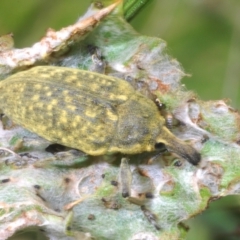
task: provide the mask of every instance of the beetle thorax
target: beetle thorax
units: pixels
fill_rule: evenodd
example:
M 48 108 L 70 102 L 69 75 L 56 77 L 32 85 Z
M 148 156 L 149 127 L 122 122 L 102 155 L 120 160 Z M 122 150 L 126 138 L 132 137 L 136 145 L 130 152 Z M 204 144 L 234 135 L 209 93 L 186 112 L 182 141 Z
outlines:
M 136 94 L 123 104 L 119 105 L 117 109 L 119 118 L 118 120 L 118 124 L 115 135 L 113 141 L 109 150 L 111 152 L 120 152 L 128 154 L 132 154 L 139 153 L 146 151 L 154 151 L 155 149 L 156 138 L 161 134 L 161 130 L 164 124 L 164 120 L 159 113 L 154 103 L 149 99 L 147 99 L 140 94 Z

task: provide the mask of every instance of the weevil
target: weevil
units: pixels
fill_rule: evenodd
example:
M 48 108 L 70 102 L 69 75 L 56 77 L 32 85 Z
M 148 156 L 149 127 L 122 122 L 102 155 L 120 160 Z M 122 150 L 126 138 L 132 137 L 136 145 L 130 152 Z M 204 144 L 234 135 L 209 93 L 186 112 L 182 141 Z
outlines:
M 165 121 L 154 102 L 135 90 L 128 82 L 117 78 L 87 71 L 69 68 L 53 66 L 39 66 L 31 69 L 17 73 L 0 82 L 0 107 L 6 115 L 18 124 L 52 142 L 57 143 L 73 148 L 78 149 L 90 155 L 102 155 L 107 153 L 138 154 L 138 153 L 156 151 L 164 145 L 167 150 L 174 153 L 190 162 L 194 165 L 198 164 L 201 158 L 199 152 L 194 149 L 191 145 L 179 139 L 170 132 L 165 126 Z

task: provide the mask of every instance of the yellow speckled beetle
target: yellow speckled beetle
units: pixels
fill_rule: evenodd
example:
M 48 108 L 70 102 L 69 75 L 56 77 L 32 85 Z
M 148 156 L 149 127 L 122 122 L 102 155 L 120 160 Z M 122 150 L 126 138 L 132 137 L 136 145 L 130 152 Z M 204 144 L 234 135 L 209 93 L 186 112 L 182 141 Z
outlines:
M 52 66 L 39 66 L 26 71 L 19 72 L 9 77 L 0 83 L 0 107 L 7 116 L 17 123 L 50 141 L 81 150 L 90 155 L 102 155 L 108 153 L 120 152 L 126 154 L 135 154 L 147 151 L 155 151 L 165 146 L 168 151 L 173 152 L 195 165 L 200 161 L 200 155 L 191 145 L 184 142 L 174 136 L 164 125 L 164 119 L 160 114 L 157 107 L 154 102 L 133 89 L 129 83 L 123 80 L 100 74 L 76 69 Z

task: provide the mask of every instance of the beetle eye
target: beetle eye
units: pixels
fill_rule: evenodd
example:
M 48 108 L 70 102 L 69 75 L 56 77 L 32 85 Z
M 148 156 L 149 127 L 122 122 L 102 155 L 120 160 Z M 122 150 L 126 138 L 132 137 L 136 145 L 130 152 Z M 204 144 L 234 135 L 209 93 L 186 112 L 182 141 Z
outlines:
M 166 149 L 166 147 L 164 143 L 159 142 L 155 144 L 155 149 L 159 151 L 165 151 Z

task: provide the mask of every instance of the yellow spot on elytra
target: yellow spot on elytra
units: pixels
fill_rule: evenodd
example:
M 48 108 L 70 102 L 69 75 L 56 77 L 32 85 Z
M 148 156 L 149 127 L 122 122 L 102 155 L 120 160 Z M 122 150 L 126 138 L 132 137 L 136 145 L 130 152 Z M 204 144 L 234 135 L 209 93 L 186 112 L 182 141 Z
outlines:
M 47 126 L 41 125 L 40 127 L 39 125 L 37 132 L 41 133 L 39 132 L 45 132 L 47 128 Z
M 23 92 L 25 89 L 23 87 L 19 87 L 18 90 L 18 92 Z
M 73 142 L 74 142 L 74 137 L 69 135 L 68 134 L 68 138 L 66 139 L 68 139 L 68 143 Z
M 128 96 L 124 95 L 118 95 L 118 97 L 117 97 L 119 100 L 126 101 L 128 98 Z M 115 98 L 115 96 L 112 95 L 113 98 Z M 110 97 L 111 99 L 111 96 Z
M 39 72 L 37 71 L 33 72 L 38 76 L 43 79 L 48 79 L 50 75 L 48 73 L 44 74 L 45 73 L 39 74 Z
M 108 110 L 106 111 L 107 117 L 107 118 L 114 121 L 118 120 L 118 119 L 117 115 L 112 113 L 112 111 Z
M 71 102 L 73 99 L 71 95 L 67 95 L 69 96 L 64 96 L 65 103 L 66 102 Z
M 21 113 L 23 117 L 24 116 L 26 115 L 26 109 L 22 109 Z
M 74 117 L 74 121 L 76 122 L 80 122 L 81 121 L 81 117 L 77 115 L 77 116 Z
M 32 106 L 28 106 L 28 110 L 31 111 L 33 111 L 33 106 L 31 105 Z
M 50 103 L 52 105 L 57 105 L 58 104 L 58 100 L 56 99 L 52 99 Z
M 62 111 L 61 115 L 59 119 L 59 122 L 62 123 L 68 123 L 69 119 L 68 118 L 67 112 L 66 111 Z
M 69 91 L 68 90 L 64 90 L 63 92 L 62 90 L 62 95 L 69 95 Z
M 76 110 L 76 106 L 70 105 L 68 105 L 67 108 L 72 111 L 75 111 Z
M 88 74 L 88 78 L 93 79 L 94 79 L 95 76 L 92 74 Z
M 86 110 L 85 113 L 86 116 L 94 118 L 96 117 L 96 113 L 94 112 L 90 109 L 91 110 Z
M 36 89 L 41 89 L 42 87 L 42 85 L 40 84 L 35 84 L 34 87 Z
M 68 115 L 67 111 L 63 110 L 62 109 L 61 115 L 63 116 L 67 116 Z
M 37 102 L 33 105 L 38 109 L 42 109 L 46 106 L 43 105 L 45 104 L 41 102 Z
M 67 143 L 68 141 L 66 137 L 64 137 L 61 139 L 63 143 Z
M 65 117 L 60 117 L 59 121 L 62 123 L 67 123 L 68 121 L 69 120 Z
M 53 105 L 51 104 L 49 104 L 46 109 L 49 111 L 52 111 L 53 107 Z
M 50 91 L 46 93 L 46 96 L 51 96 L 52 94 L 52 92 Z
M 74 128 L 78 127 L 78 122 L 75 121 L 70 125 Z
M 33 95 L 32 100 L 34 101 L 38 101 L 40 97 L 39 95 Z

